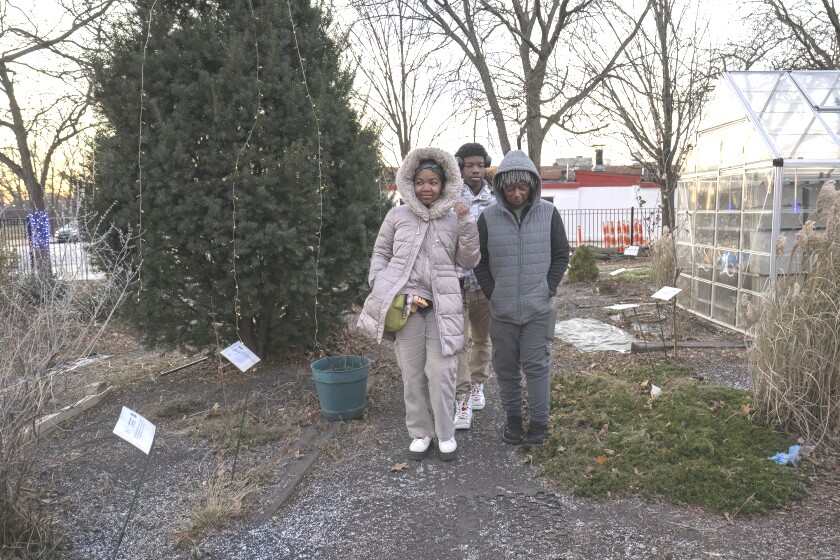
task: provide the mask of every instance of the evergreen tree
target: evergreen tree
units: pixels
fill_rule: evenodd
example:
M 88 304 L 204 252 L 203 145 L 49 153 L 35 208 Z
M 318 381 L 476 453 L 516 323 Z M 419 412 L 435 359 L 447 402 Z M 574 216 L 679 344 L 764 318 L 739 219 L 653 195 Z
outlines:
M 238 336 L 262 357 L 314 342 L 317 300 L 318 341 L 345 323 L 340 316 L 362 297 L 372 244 L 387 207 L 375 181 L 380 164 L 375 132 L 362 128 L 348 101 L 353 75 L 340 65 L 340 48 L 327 32 L 329 17 L 307 0 L 290 0 L 306 81 L 302 73 L 286 1 L 172 0 L 154 7 L 144 58 L 150 0 L 144 0 L 116 28 L 114 44 L 98 63 L 95 78 L 98 106 L 107 125 L 97 139 L 96 191 L 91 208 L 126 232 L 138 232 L 142 188 L 142 233 L 133 246 L 133 267 L 142 262 L 140 283 L 129 312 L 149 342 L 201 347 L 230 341 Z M 143 88 L 143 127 L 139 132 L 141 68 Z M 319 120 L 320 136 L 307 87 Z
M 599 271 L 593 254 L 590 248 L 586 245 L 581 245 L 575 249 L 570 260 L 567 274 L 570 282 L 575 283 L 591 283 L 598 279 Z

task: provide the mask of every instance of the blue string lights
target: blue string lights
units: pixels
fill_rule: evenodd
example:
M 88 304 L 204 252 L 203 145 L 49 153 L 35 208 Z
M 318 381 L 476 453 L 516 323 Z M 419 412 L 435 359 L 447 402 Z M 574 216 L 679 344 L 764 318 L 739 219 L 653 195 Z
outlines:
M 38 209 L 27 215 L 27 230 L 30 240 L 31 246 L 35 249 L 45 249 L 49 248 L 50 240 L 51 236 L 49 219 L 47 213 Z

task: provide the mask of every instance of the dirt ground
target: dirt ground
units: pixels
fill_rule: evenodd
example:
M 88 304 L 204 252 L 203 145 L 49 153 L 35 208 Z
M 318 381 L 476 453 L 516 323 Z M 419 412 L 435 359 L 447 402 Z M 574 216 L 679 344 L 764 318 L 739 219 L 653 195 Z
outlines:
M 58 557 L 76 560 L 110 558 L 147 457 L 111 433 L 123 405 L 136 410 L 158 426 L 155 447 L 131 522 L 117 557 L 134 559 L 385 558 L 753 558 L 789 555 L 802 559 L 840 557 L 840 463 L 834 455 L 820 454 L 808 464 L 813 483 L 806 498 L 784 510 L 757 517 L 729 519 L 690 509 L 632 499 L 593 501 L 563 494 L 532 472 L 525 454 L 500 442 L 502 415 L 494 379 L 487 382 L 488 407 L 476 415 L 472 430 L 458 433 L 460 457 L 450 465 L 433 458 L 393 470 L 405 461 L 408 441 L 403 422 L 402 388 L 390 344 L 379 346 L 352 329 L 330 346 L 330 354 L 368 355 L 372 364 L 364 419 L 333 425 L 323 419 L 308 366 L 313 356 L 299 356 L 293 361 L 261 364 L 244 375 L 216 358 L 161 377 L 160 373 L 197 358 L 174 352 L 165 354 L 140 347 L 131 336 L 117 331 L 103 338 L 98 353 L 112 356 L 83 366 L 66 375 L 67 396 L 89 381 L 106 381 L 116 388 L 105 402 L 63 425 L 41 443 L 38 484 L 43 505 L 56 513 L 55 527 L 61 546 Z M 591 286 L 562 285 L 558 294 L 558 319 L 595 318 L 632 331 L 631 320 L 603 307 L 615 303 L 650 302 L 651 282 L 624 282 L 619 278 L 617 295 L 598 295 Z M 685 349 L 667 358 L 688 367 L 693 375 L 708 382 L 746 388 L 750 386 L 745 349 Z M 652 341 L 658 328 L 683 340 L 740 341 L 744 337 L 679 310 L 662 309 L 662 323 L 649 304 L 639 317 Z M 554 368 L 565 371 L 621 369 L 631 364 L 649 364 L 650 355 L 609 352 L 584 353 L 558 340 L 553 349 Z M 200 527 L 207 498 L 229 497 L 219 507 L 233 516 L 219 526 Z M 300 467 L 319 452 L 300 485 L 278 507 L 278 498 Z M 238 455 L 234 483 L 230 482 L 237 432 L 246 395 L 245 438 Z M 601 263 L 601 271 L 649 264 L 642 259 Z M 319 445 L 318 438 L 332 429 L 335 435 Z

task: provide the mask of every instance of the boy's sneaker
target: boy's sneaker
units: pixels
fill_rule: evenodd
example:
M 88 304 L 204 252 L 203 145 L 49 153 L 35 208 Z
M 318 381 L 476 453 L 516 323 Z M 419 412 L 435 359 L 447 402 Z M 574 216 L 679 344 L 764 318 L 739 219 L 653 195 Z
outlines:
M 476 383 L 472 384 L 470 397 L 473 411 L 481 410 L 485 407 L 486 403 L 484 392 L 484 383 Z
M 454 437 L 447 440 L 438 440 L 439 458 L 443 461 L 450 461 L 456 458 L 457 452 L 457 443 Z
M 507 422 L 503 430 L 502 438 L 505 443 L 516 445 L 521 444 L 523 439 L 522 417 L 508 417 Z
M 454 419 L 454 425 L 455 429 L 470 429 L 473 412 L 472 404 L 470 395 L 465 395 L 456 402 L 456 411 Z
M 412 460 L 421 460 L 429 454 L 432 438 L 427 436 L 425 437 L 415 438 L 410 445 L 409 450 L 409 455 Z
M 523 444 L 527 446 L 540 446 L 544 444 L 548 436 L 546 424 L 533 424 L 532 422 L 528 429 L 524 439 Z

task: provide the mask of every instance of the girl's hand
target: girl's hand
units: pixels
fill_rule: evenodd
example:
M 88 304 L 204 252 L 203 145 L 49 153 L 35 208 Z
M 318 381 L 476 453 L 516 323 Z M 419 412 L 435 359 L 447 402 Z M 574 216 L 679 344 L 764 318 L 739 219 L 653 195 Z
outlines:
M 455 202 L 454 209 L 458 218 L 462 218 L 469 215 L 470 211 L 469 207 L 464 204 L 465 203 L 459 202 Z

